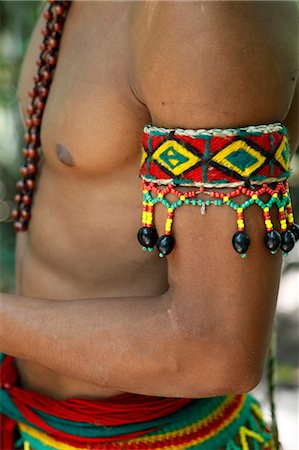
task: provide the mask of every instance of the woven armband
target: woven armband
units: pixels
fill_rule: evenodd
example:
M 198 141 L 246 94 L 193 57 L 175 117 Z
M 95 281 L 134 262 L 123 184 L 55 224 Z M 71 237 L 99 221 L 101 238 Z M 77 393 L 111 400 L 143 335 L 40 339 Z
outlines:
M 138 239 L 144 250 L 153 251 L 156 245 L 161 257 L 169 254 L 173 249 L 175 241 L 171 233 L 175 212 L 182 205 L 198 207 L 203 214 L 209 205 L 230 207 L 236 212 L 236 231 L 232 238 L 233 247 L 242 257 L 246 257 L 246 253 L 250 245 L 250 239 L 245 230 L 245 210 L 254 204 L 259 206 L 264 218 L 266 232 L 264 242 L 273 255 L 281 248 L 285 255 L 293 248 L 299 236 L 299 227 L 294 222 L 287 179 L 290 175 L 290 154 L 286 128 L 279 123 L 233 129 L 212 129 L 208 130 L 174 129 L 159 128 L 150 124 L 145 126 L 142 135 L 142 153 L 140 173 L 143 189 L 143 203 L 142 226 L 138 232 Z M 167 208 L 164 234 L 158 237 L 154 224 L 154 208 L 159 201 Z M 274 230 L 271 218 L 272 208 L 279 208 L 280 230 Z M 166 196 L 170 193 L 177 197 L 177 201 L 171 202 Z M 179 191 L 179 186 L 190 187 L 189 191 L 183 193 Z M 221 188 L 231 188 L 230 192 L 224 194 Z M 203 200 L 199 194 L 206 194 L 208 200 Z M 240 203 L 240 195 L 248 197 Z

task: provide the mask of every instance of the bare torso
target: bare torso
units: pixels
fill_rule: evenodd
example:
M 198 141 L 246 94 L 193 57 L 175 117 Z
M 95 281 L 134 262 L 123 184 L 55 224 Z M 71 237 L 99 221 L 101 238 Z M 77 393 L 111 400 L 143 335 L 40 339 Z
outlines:
M 44 116 L 41 134 L 44 161 L 34 203 L 29 231 L 17 237 L 17 290 L 25 296 L 58 299 L 90 298 L 155 295 L 167 290 L 166 263 L 155 254 L 145 254 L 141 251 L 136 236 L 140 223 L 142 192 L 138 174 L 140 155 L 140 139 L 143 125 L 150 121 L 149 114 L 134 97 L 128 82 L 128 69 L 126 39 L 131 3 L 115 2 L 75 2 L 70 11 L 65 28 L 59 56 L 59 61 Z M 119 393 L 56 374 L 46 368 L 20 359 L 18 366 L 24 386 L 58 397 L 81 396 L 95 396 L 100 397 Z M 20 84 L 22 108 L 27 106 L 26 92 L 30 89 L 40 37 L 41 24 L 37 24 L 24 65 Z M 73 161 L 69 165 L 70 154 Z
M 19 235 L 17 242 L 17 291 L 24 296 L 57 299 L 70 299 L 157 295 L 166 291 L 168 286 L 166 260 L 160 259 L 156 253 L 143 253 L 135 236 L 140 225 L 142 193 L 138 172 L 140 159 L 140 139 L 143 125 L 156 120 L 134 95 L 130 85 L 130 61 L 127 37 L 131 27 L 134 8 L 155 8 L 147 2 L 117 2 L 73 2 L 64 30 L 57 68 L 44 115 L 41 136 L 44 159 L 28 232 Z M 24 386 L 58 398 L 74 396 L 85 397 L 103 397 L 121 393 L 114 389 L 110 389 L 62 376 L 42 366 L 18 359 L 18 367 Z M 220 86 L 217 76 L 231 77 L 228 63 L 226 74 L 204 63 L 201 92 L 203 127 L 213 126 L 216 119 L 219 123 L 228 113 L 215 108 L 216 86 Z M 20 81 L 20 97 L 23 111 L 28 103 L 27 91 L 31 88 L 43 22 L 41 18 L 33 35 L 24 63 Z M 288 78 L 293 66 L 287 54 L 281 66 L 284 73 L 280 79 Z M 218 33 L 219 23 L 211 15 L 209 25 L 212 34 Z M 290 94 L 282 108 L 287 114 L 293 90 L 290 78 Z M 209 48 L 212 36 L 206 32 L 206 39 L 202 39 L 202 48 Z M 159 100 L 159 108 L 173 107 Z M 225 37 L 221 45 L 218 41 L 219 52 L 225 48 Z M 209 110 L 206 95 L 214 108 Z M 235 66 L 243 54 L 242 48 L 236 62 Z M 152 18 L 149 11 L 148 22 Z

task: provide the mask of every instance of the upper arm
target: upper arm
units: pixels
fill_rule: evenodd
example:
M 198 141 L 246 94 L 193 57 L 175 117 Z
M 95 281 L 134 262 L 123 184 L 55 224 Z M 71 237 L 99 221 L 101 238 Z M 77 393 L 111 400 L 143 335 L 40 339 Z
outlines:
M 233 127 L 253 123 L 270 123 L 283 120 L 289 111 L 299 73 L 298 50 L 298 2 L 229 2 L 149 2 L 145 7 L 142 3 L 136 5 L 134 25 L 132 29 L 132 41 L 131 82 L 137 96 L 149 109 L 153 123 L 157 126 L 191 128 Z
M 154 125 L 169 128 L 229 128 L 282 121 L 286 118 L 293 98 L 298 71 L 297 2 L 145 2 L 136 6 L 135 13 L 140 25 L 133 27 L 135 36 L 131 64 L 131 83 L 137 96 L 147 107 Z M 198 208 L 184 205 L 176 211 L 173 226 L 175 249 L 167 258 L 169 284 L 173 302 L 172 314 L 177 317 L 187 340 L 209 339 L 208 352 L 217 359 L 225 347 L 232 353 L 230 361 L 243 361 L 234 366 L 238 377 L 251 371 L 261 371 L 270 338 L 281 269 L 281 254 L 272 255 L 263 245 L 265 230 L 262 211 L 255 205 L 246 210 L 246 230 L 252 240 L 247 259 L 241 259 L 231 246 L 232 236 L 236 230 L 235 211 L 225 207 L 209 207 L 206 215 L 201 215 Z M 160 203 L 155 210 L 155 224 L 160 237 L 163 233 L 166 211 Z

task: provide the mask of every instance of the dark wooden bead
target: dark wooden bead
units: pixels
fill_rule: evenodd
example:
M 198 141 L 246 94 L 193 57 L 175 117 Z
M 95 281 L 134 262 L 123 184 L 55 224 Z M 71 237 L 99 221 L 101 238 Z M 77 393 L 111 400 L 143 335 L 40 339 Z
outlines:
M 248 235 L 245 232 L 239 231 L 235 233 L 232 239 L 232 243 L 235 250 L 237 252 L 241 254 L 245 254 L 248 249 L 250 244 L 250 240 Z
M 46 64 L 47 64 L 47 62 L 48 54 L 49 54 L 47 50 L 47 46 L 46 49 L 43 53 L 41 53 L 40 57 L 42 61 L 43 65 Z M 40 68 L 41 71 L 44 66 Z
M 47 81 L 49 81 L 51 78 L 51 73 L 49 71 L 45 70 L 42 75 L 44 80 Z
M 50 20 L 52 18 L 52 14 L 51 11 L 48 10 L 44 12 L 43 15 L 43 16 L 46 20 Z
M 62 29 L 62 23 L 56 22 L 55 24 L 54 22 L 53 28 L 55 32 L 60 32 Z
M 49 36 L 50 32 L 47 27 L 43 27 L 45 28 L 42 28 L 41 32 L 45 37 L 48 36 Z
M 59 41 L 61 37 L 61 33 L 55 32 L 52 33 L 52 38 L 54 38 L 57 42 Z
M 39 89 L 39 95 L 43 98 L 47 97 L 49 90 L 49 89 L 44 86 L 40 86 Z
M 58 46 L 58 41 L 52 37 L 50 37 L 48 41 L 47 48 L 50 50 L 54 48 L 57 48 Z
M 14 228 L 16 232 L 24 231 L 23 223 L 20 221 L 15 221 L 14 224 Z
M 40 138 L 39 134 L 35 133 L 36 132 L 31 132 L 30 135 L 30 142 L 36 144 L 34 145 L 39 145 L 40 143 Z
M 174 247 L 174 245 L 175 241 L 173 236 L 171 235 L 164 235 L 160 237 L 157 242 L 157 247 L 161 255 L 167 255 L 171 253 Z
M 30 161 L 27 165 L 27 169 L 29 174 L 36 174 L 38 170 L 38 168 L 37 164 L 35 164 L 31 162 Z
M 23 154 L 25 158 L 28 158 L 29 150 L 26 146 L 23 150 Z
M 29 148 L 27 154 L 27 156 L 28 158 L 36 160 L 36 161 L 39 160 L 39 155 L 37 150 L 33 148 Z
M 143 227 L 141 228 L 140 228 L 137 235 L 139 243 L 143 246 L 147 248 L 153 248 L 155 245 L 157 241 L 158 237 L 155 227 Z
M 22 180 L 18 180 L 16 184 L 16 187 L 18 191 L 22 191 L 24 188 L 24 182 Z
M 34 112 L 35 107 L 31 104 L 26 108 L 27 113 L 30 115 Z
M 64 12 L 64 8 L 60 5 L 56 6 L 55 7 L 55 11 L 57 15 L 62 15 Z
M 57 61 L 57 58 L 55 56 L 49 55 L 47 59 L 48 64 L 51 66 L 55 66 Z
M 22 201 L 25 205 L 30 205 L 32 201 L 32 197 L 30 195 L 26 194 L 24 196 L 23 194 Z
M 36 97 L 37 93 L 35 89 L 33 89 L 28 92 L 29 97 L 33 98 Z
M 31 139 L 30 135 L 27 131 L 27 133 L 25 133 L 24 138 L 25 142 L 29 143 Z
M 299 236 L 299 225 L 295 223 L 288 228 L 294 236 L 296 242 L 297 240 L 298 242 Z
M 36 97 L 34 101 L 34 104 L 38 110 L 43 110 L 45 106 L 44 98 L 43 100 L 38 97 Z
M 36 83 L 40 82 L 41 81 L 41 77 L 40 74 L 35 74 L 33 78 L 33 79 L 35 82 Z
M 20 213 L 19 209 L 15 208 L 14 208 L 11 213 L 11 216 L 13 220 L 15 220 L 19 218 Z
M 26 208 L 22 208 L 21 211 L 21 216 L 25 221 L 26 219 L 26 221 L 30 219 L 30 212 L 28 208 L 29 207 L 24 207 Z
M 16 194 L 14 197 L 14 201 L 16 204 L 20 203 L 22 198 L 21 194 Z
M 287 230 L 281 233 L 281 249 L 286 253 L 290 252 L 294 247 L 295 245 L 295 238 L 293 234 L 290 230 Z
M 27 118 L 26 120 L 25 118 L 25 123 L 28 129 L 29 128 L 32 126 L 32 119 L 31 118 Z
M 273 230 L 266 233 L 264 241 L 267 248 L 272 252 L 276 252 L 279 248 L 281 244 L 281 236 L 279 232 L 275 230 Z
M 29 174 L 29 172 L 27 166 L 23 166 L 20 168 L 20 172 L 23 177 L 27 177 Z
M 32 124 L 37 127 L 38 126 L 41 124 L 41 118 L 37 115 L 33 115 L 31 119 Z
M 27 179 L 25 183 L 26 187 L 31 190 L 33 190 L 35 187 L 35 181 L 31 179 Z

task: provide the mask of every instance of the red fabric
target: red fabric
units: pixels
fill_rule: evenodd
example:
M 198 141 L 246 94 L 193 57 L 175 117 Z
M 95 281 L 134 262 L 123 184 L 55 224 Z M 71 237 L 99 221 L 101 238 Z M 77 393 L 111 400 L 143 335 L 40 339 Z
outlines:
M 47 413 L 56 417 L 74 422 L 83 422 L 106 426 L 116 426 L 149 421 L 169 415 L 186 405 L 193 400 L 185 399 L 155 397 L 132 394 L 124 394 L 106 399 L 94 401 L 72 398 L 64 400 L 54 400 L 49 397 L 33 392 L 27 391 L 20 387 L 16 386 L 17 376 L 14 364 L 14 359 L 10 356 L 6 356 L 0 367 L 1 381 L 1 388 L 7 390 L 12 401 L 28 422 L 55 438 L 70 444 L 78 444 L 95 443 L 108 442 L 116 439 L 116 437 L 106 438 L 87 438 L 75 436 L 53 428 L 40 418 L 32 409 Z M 13 449 L 15 421 L 1 414 L 1 449 Z M 117 436 L 117 440 L 121 440 L 136 437 L 154 430 L 155 427 L 141 431 Z
M 176 132 L 174 138 L 180 142 L 182 146 L 196 155 L 204 163 L 198 165 L 191 169 L 188 169 L 177 177 L 179 179 L 197 182 L 213 183 L 220 182 L 224 179 L 228 182 L 237 182 L 241 180 L 245 181 L 246 177 L 241 177 L 238 173 L 228 169 L 212 160 L 213 155 L 218 153 L 224 148 L 237 139 L 245 140 L 249 145 L 251 144 L 258 149 L 262 155 L 269 154 L 269 158 L 274 164 L 265 163 L 261 165 L 253 175 L 256 176 L 272 177 L 277 178 L 285 172 L 285 170 L 274 157 L 284 135 L 280 132 L 262 133 L 258 135 L 250 134 L 244 137 L 232 136 L 212 136 L 207 139 L 202 137 L 193 137 L 180 134 Z M 144 149 L 148 155 L 140 169 L 140 175 L 150 176 L 155 180 L 176 178 L 172 172 L 169 169 L 152 157 L 162 143 L 172 137 L 167 134 L 156 136 L 150 132 L 143 131 L 141 140 Z M 206 170 L 205 177 L 203 174 L 202 167 L 205 166 Z M 206 155 L 207 142 L 209 142 L 208 155 Z M 150 164 L 147 162 L 150 157 Z M 272 174 L 272 165 L 274 171 Z M 204 159 L 208 156 L 208 160 Z

